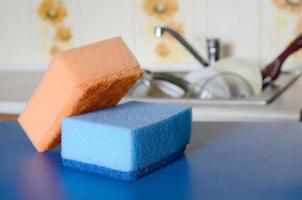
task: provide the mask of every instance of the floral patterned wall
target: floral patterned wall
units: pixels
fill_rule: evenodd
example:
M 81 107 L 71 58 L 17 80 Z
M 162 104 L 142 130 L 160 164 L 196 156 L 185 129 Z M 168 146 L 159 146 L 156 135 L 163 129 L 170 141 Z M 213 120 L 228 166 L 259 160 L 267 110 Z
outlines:
M 154 27 L 157 25 L 167 26 L 177 31 L 185 37 L 189 37 L 192 27 L 191 4 L 181 0 L 137 0 L 135 4 L 135 15 L 138 20 L 134 21 L 134 27 L 137 27 L 134 40 L 135 45 L 134 50 L 138 52 L 138 57 L 142 60 L 146 68 L 151 68 L 158 63 L 168 64 L 172 64 L 175 69 L 175 63 L 182 64 L 188 62 L 190 57 L 186 50 L 170 35 L 167 34 L 160 38 L 155 38 L 154 33 Z M 44 54 L 44 59 L 47 57 L 51 58 L 55 53 L 66 50 L 74 46 L 74 35 L 70 22 L 70 4 L 71 0 L 40 0 L 36 10 L 39 21 L 38 25 L 40 40 L 39 50 Z M 100 36 L 100 39 L 105 39 Z M 157 68 L 160 70 L 161 66 Z
M 4 17 L 0 18 L 0 24 L 2 28 L 0 35 L 0 69 L 45 69 L 53 54 L 70 48 L 108 38 L 121 35 L 136 55 L 145 68 L 157 70 L 186 70 L 199 67 L 194 60 L 175 39 L 168 35 L 157 39 L 154 35 L 154 26 L 161 25 L 170 27 L 178 31 L 194 45 L 201 53 L 205 56 L 205 39 L 209 37 L 218 37 L 224 43 L 229 45 L 229 55 L 243 58 L 259 63 L 260 67 L 271 61 L 295 37 L 302 32 L 302 0 L 185 0 L 112 0 L 108 1 L 100 0 L 24 0 L 16 2 L 18 0 L 3 0 L 0 8 L 0 12 Z M 289 67 L 296 65 L 302 66 L 302 50 L 290 58 L 288 63 Z
M 43 41 L 46 45 L 45 46 L 45 50 L 49 52 L 50 55 L 54 55 L 56 53 L 60 51 L 66 50 L 72 47 L 72 30 L 68 22 L 68 10 L 66 4 L 63 0 L 41 0 L 37 10 L 37 14 L 40 18 L 42 22 L 41 28 L 41 32 Z
M 144 0 L 142 3 L 142 11 L 146 14 L 145 18 L 146 22 L 146 31 L 152 39 L 154 36 L 154 32 L 153 30 L 156 25 L 160 25 L 168 27 L 173 29 L 183 35 L 185 34 L 184 27 L 184 23 L 182 19 L 177 19 L 176 16 L 180 10 L 178 1 L 174 0 L 169 0 L 163 1 L 159 0 L 153 1 L 155 0 Z M 155 43 L 154 52 L 160 59 L 164 61 L 168 60 L 172 61 L 183 60 L 185 53 L 177 51 L 178 47 L 177 42 L 170 34 L 165 34 L 161 40 Z

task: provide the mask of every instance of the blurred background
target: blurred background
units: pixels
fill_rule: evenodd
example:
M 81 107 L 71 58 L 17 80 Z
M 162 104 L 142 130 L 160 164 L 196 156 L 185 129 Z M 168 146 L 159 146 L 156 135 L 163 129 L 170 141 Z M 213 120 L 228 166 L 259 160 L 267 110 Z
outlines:
M 113 0 L 109 1 L 99 0 L 0 0 L 0 27 L 0 119 L 14 119 L 22 111 L 54 54 L 78 46 L 121 35 L 141 63 L 143 69 L 147 70 L 144 77 L 123 101 L 135 99 L 168 103 L 181 103 L 193 106 L 193 119 L 200 121 L 301 121 L 302 95 L 302 81 L 300 77 L 302 66 L 302 38 L 298 38 L 302 31 L 302 0 L 145 0 Z M 282 74 L 276 73 L 278 66 L 267 68 L 272 61 L 275 65 L 282 64 Z M 161 29 L 155 34 L 155 27 L 168 29 Z M 291 44 L 286 54 L 281 54 Z M 199 55 L 206 63 L 200 62 Z M 185 43 L 180 42 L 184 39 Z

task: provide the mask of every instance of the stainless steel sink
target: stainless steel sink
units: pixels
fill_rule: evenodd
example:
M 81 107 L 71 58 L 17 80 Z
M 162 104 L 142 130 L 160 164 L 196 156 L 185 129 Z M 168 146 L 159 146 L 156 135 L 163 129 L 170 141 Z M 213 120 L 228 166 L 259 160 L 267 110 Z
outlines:
M 290 72 L 283 72 L 275 83 L 271 86 L 267 88 L 263 91 L 261 95 L 253 96 L 247 98 L 233 99 L 212 99 L 208 100 L 192 98 L 178 98 L 160 97 L 152 95 L 152 93 L 148 93 L 148 96 L 134 95 L 130 94 L 127 96 L 127 100 L 139 100 L 156 102 L 169 103 L 184 103 L 192 105 L 201 105 L 205 104 L 218 105 L 257 105 L 261 106 L 266 105 L 272 102 L 280 95 L 298 79 L 301 75 L 301 71 L 292 71 Z M 179 76 L 183 76 L 185 74 L 176 74 Z
M 215 105 L 265 105 L 270 103 L 276 99 L 284 91 L 297 79 L 300 77 L 301 73 L 300 71 L 294 71 L 290 72 L 284 72 L 272 87 L 268 88 L 260 95 L 247 98 L 243 99 L 233 99 L 223 100 L 219 99 L 203 100 L 190 98 L 186 98 L 176 99 L 164 97 L 155 97 L 151 95 L 142 97 L 128 95 L 126 98 L 128 100 L 139 100 L 156 102 L 179 103 L 184 103 L 192 105 L 210 104 Z M 38 84 L 43 74 L 43 71 L 0 71 L 0 102 L 27 102 L 32 94 L 35 88 Z M 183 76 L 184 74 L 177 73 L 178 76 Z

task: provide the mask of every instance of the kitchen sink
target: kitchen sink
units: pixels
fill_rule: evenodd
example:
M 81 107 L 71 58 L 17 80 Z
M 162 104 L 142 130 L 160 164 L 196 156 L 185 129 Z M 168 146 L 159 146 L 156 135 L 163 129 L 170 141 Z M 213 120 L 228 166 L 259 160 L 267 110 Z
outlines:
M 144 96 L 136 92 L 131 93 L 127 95 L 127 100 L 140 100 L 153 102 L 170 103 L 178 103 L 194 105 L 202 105 L 206 104 L 215 105 L 256 105 L 263 106 L 271 103 L 296 81 L 301 75 L 301 70 L 296 70 L 298 71 L 283 72 L 278 79 L 274 83 L 274 84 L 268 87 L 259 95 L 245 98 L 229 99 L 207 99 L 191 98 L 187 97 L 183 98 L 174 98 L 162 96 L 155 95 L 151 92 Z M 175 73 L 176 76 L 180 77 L 185 75 L 185 73 L 179 74 L 180 73 Z
M 292 71 L 290 72 L 283 72 L 279 79 L 272 86 L 265 89 L 261 95 L 242 99 L 217 99 L 205 100 L 190 98 L 178 98 L 156 97 L 151 94 L 147 96 L 135 96 L 128 94 L 126 98 L 128 100 L 139 100 L 156 102 L 179 103 L 184 103 L 192 105 L 209 104 L 216 105 L 265 105 L 270 103 L 276 99 L 280 95 L 292 84 L 301 76 L 301 71 Z M 0 102 L 27 102 L 30 98 L 35 88 L 38 84 L 43 75 L 43 71 L 0 71 Z M 183 76 L 185 73 L 174 73 L 178 76 Z

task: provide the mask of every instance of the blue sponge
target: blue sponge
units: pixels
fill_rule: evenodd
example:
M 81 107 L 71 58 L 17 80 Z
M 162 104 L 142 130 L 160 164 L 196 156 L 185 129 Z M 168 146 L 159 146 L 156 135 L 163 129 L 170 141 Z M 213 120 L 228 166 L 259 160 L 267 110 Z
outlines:
M 180 106 L 138 102 L 130 102 L 114 107 L 64 119 L 62 127 L 62 151 L 63 165 L 85 171 L 125 180 L 135 180 L 165 165 L 183 155 L 186 146 L 189 142 L 191 133 L 191 108 Z

